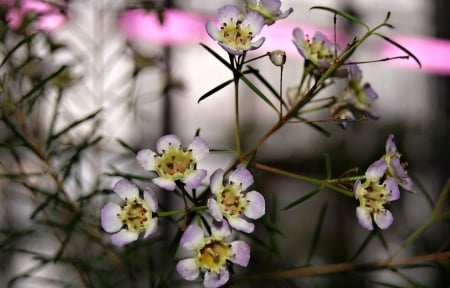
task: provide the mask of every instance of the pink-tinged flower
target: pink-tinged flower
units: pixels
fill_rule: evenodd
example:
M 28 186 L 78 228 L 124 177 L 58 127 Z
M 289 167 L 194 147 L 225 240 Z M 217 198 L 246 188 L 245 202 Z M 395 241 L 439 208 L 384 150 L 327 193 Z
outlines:
M 311 40 L 308 36 L 304 37 L 303 29 L 299 28 L 295 28 L 293 31 L 293 35 L 294 39 L 293 42 L 296 47 L 298 51 L 304 59 L 309 61 L 317 67 L 327 68 L 334 62 L 335 58 L 335 46 L 321 32 L 317 31 Z
M 392 213 L 384 207 L 392 201 L 399 199 L 400 193 L 398 186 L 394 178 L 385 178 L 384 175 L 387 169 L 387 164 L 382 158 L 372 164 L 367 170 L 365 174 L 366 178 L 365 181 L 357 180 L 354 185 L 354 196 L 360 203 L 356 210 L 356 216 L 361 226 L 368 230 L 373 230 L 372 218 L 377 226 L 382 229 L 386 229 L 393 223 L 394 219 Z M 381 184 L 382 179 L 386 179 L 382 182 Z
M 201 273 L 204 274 L 204 286 L 208 288 L 213 288 L 223 286 L 229 279 L 229 272 L 228 267 L 230 263 L 234 263 L 246 267 L 250 258 L 250 247 L 243 241 L 238 240 L 229 243 L 225 238 L 231 234 L 231 230 L 227 223 L 224 221 L 220 223 L 214 223 L 211 227 L 211 236 L 205 238 L 203 230 L 198 226 L 192 223 L 185 231 L 180 241 L 180 246 L 189 251 L 193 251 L 193 257 L 179 261 L 176 266 L 177 272 L 185 279 L 191 281 L 197 279 Z
M 10 3 L 4 3 L 10 6 L 6 17 L 8 21 L 8 25 L 13 29 L 19 29 L 22 25 L 27 24 L 27 21 L 33 21 L 33 29 L 47 32 L 51 32 L 61 28 L 67 23 L 67 17 L 60 8 L 65 6 L 64 2 L 56 0 L 54 6 L 46 1 L 32 0 L 21 0 L 16 2 L 18 4 Z
M 248 233 L 254 232 L 254 224 L 247 221 L 241 218 L 242 214 L 251 219 L 257 219 L 261 217 L 265 214 L 265 199 L 258 191 L 244 192 L 253 182 L 253 176 L 246 168 L 241 166 L 231 173 L 227 183 L 223 186 L 223 178 L 224 174 L 223 170 L 219 169 L 211 176 L 210 185 L 214 198 L 209 198 L 207 204 L 210 213 L 216 221 L 222 221 L 224 217 L 232 228 Z
M 101 210 L 101 225 L 106 232 L 115 233 L 111 237 L 112 243 L 117 246 L 122 246 L 138 239 L 140 233 L 144 233 L 143 238 L 146 238 L 156 231 L 157 225 L 157 218 L 153 218 L 153 213 L 158 209 L 156 195 L 150 188 L 146 188 L 143 192 L 143 198 L 140 197 L 138 189 L 135 184 L 125 179 L 121 179 L 113 186 L 113 190 L 125 202 L 121 205 L 110 203 L 106 204 Z
M 373 119 L 379 119 L 379 114 L 371 109 L 374 101 L 378 98 L 377 94 L 371 87 L 369 83 L 362 84 L 362 73 L 357 64 L 347 64 L 348 74 L 348 82 L 347 86 L 341 94 L 336 98 L 334 103 L 330 107 L 330 112 L 333 118 L 339 120 L 347 120 L 352 121 L 369 116 Z M 344 128 L 348 127 L 348 122 L 341 122 L 340 125 Z
M 394 141 L 394 135 L 390 134 L 386 142 L 386 154 L 382 157 L 387 164 L 387 177 L 393 177 L 400 186 L 404 189 L 410 192 L 416 192 L 412 181 L 410 177 L 409 177 L 405 168 L 406 164 L 401 163 L 400 160 L 401 154 L 397 150 L 396 145 Z
M 211 21 L 206 22 L 206 29 L 209 36 L 218 42 L 220 46 L 224 48 L 229 53 L 235 55 L 239 55 L 249 50 L 253 50 L 259 48 L 266 39 L 263 37 L 252 43 L 253 38 L 260 33 L 265 23 L 263 17 L 258 13 L 251 11 L 245 14 L 240 11 L 235 5 L 226 5 L 218 9 L 218 21 L 220 25 L 220 29 L 217 29 L 216 25 Z
M 289 9 L 283 12 L 280 10 L 281 6 L 281 0 L 245 0 L 246 6 L 247 11 L 253 11 L 262 15 L 267 25 L 272 25 L 277 20 L 285 18 L 293 12 L 293 8 L 289 8 Z
M 156 153 L 149 149 L 145 149 L 138 152 L 136 158 L 139 164 L 149 171 L 155 171 L 158 177 L 153 179 L 152 182 L 161 188 L 172 191 L 176 188 L 176 181 L 182 181 L 189 189 L 194 189 L 200 186 L 201 182 L 206 176 L 206 170 L 196 168 L 197 162 L 206 157 L 209 153 L 209 149 L 207 143 L 201 138 L 197 136 L 189 146 L 184 150 L 178 137 L 170 134 L 160 137 L 156 144 Z

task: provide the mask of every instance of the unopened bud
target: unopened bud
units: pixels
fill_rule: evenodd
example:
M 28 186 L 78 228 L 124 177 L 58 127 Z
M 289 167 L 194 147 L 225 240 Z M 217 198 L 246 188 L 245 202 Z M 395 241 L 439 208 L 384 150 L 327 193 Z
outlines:
M 286 60 L 286 55 L 285 51 L 281 50 L 274 50 L 276 51 L 269 52 L 269 56 L 272 63 L 277 66 L 282 66 L 285 64 Z

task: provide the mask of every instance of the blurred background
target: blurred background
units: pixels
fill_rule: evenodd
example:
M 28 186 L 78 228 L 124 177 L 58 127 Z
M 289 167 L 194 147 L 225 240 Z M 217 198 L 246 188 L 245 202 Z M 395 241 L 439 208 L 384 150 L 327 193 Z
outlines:
M 101 189 L 109 189 L 121 170 L 131 174 L 145 174 L 120 143 L 119 139 L 136 149 L 151 148 L 161 135 L 172 133 L 179 135 L 187 146 L 197 129 L 210 146 L 217 149 L 233 147 L 233 88 L 229 86 L 201 102 L 196 102 L 204 94 L 233 75 L 198 43 L 204 43 L 226 58 L 225 52 L 209 38 L 204 29 L 206 19 L 215 19 L 217 8 L 232 3 L 243 7 L 241 1 L 208 1 L 192 0 L 142 1 L 74 0 L 56 2 L 64 19 L 43 28 L 42 44 L 32 48 L 40 56 L 38 72 L 46 75 L 55 67 L 65 64 L 73 82 L 59 105 L 59 128 L 102 108 L 95 125 L 81 125 L 67 134 L 65 140 L 69 145 L 90 133 L 103 136 L 77 168 L 77 174 L 82 183 L 68 183 L 70 193 L 75 200 Z M 281 9 L 295 8 L 290 16 L 263 30 L 262 35 L 267 37 L 266 44 L 248 56 L 257 56 L 276 49 L 286 50 L 287 60 L 283 74 L 283 89 L 298 85 L 303 67 L 303 61 L 292 42 L 292 29 L 302 26 L 310 36 L 318 29 L 334 39 L 333 14 L 309 8 L 316 5 L 332 7 L 355 15 L 372 27 L 382 22 L 389 10 L 394 29 L 382 31 L 387 36 L 393 38 L 417 56 L 423 65 L 421 70 L 413 60 L 398 59 L 361 65 L 364 82 L 368 82 L 379 95 L 374 107 L 381 115 L 380 119 L 363 121 L 344 130 L 332 122 L 319 123 L 331 136 L 326 136 L 306 125 L 288 125 L 279 131 L 259 149 L 257 159 L 261 163 L 313 177 L 325 177 L 325 153 L 330 157 L 334 178 L 358 166 L 360 173 L 383 154 L 387 135 L 393 133 L 403 161 L 407 161 L 409 172 L 418 185 L 435 200 L 449 178 L 450 92 L 450 4 L 447 0 L 424 1 L 417 0 L 377 1 L 349 0 L 329 1 L 285 0 Z M 279 256 L 262 244 L 252 246 L 252 259 L 244 274 L 259 273 L 311 264 L 315 265 L 347 261 L 368 235 L 358 224 L 354 212 L 357 202 L 330 191 L 323 191 L 303 204 L 285 211 L 283 207 L 314 189 L 314 185 L 254 170 L 256 181 L 255 188 L 267 197 L 267 221 L 274 222 L 283 234 L 271 238 L 263 224 L 259 223 L 254 236 L 279 252 Z M 405 287 L 413 286 L 407 279 L 413 279 L 427 287 L 447 287 L 450 281 L 444 270 L 436 267 L 389 271 L 337 274 L 321 278 L 315 277 L 269 282 L 263 287 L 377 287 L 370 279 Z M 401 200 L 391 204 L 390 209 L 396 217 L 393 226 L 371 242 L 368 248 L 355 260 L 363 262 L 382 260 L 430 216 L 432 209 L 421 191 L 417 194 L 403 193 Z M 56 263 L 36 272 L 27 270 L 36 263 L 36 254 L 9 252 L 5 244 L 0 267 L 0 287 L 79 287 L 84 286 L 67 266 Z M 35 209 L 22 186 L 2 177 L 0 181 L 0 210 L 2 231 L 34 231 L 29 216 Z M 248 147 L 277 121 L 277 115 L 242 84 L 241 117 L 244 147 Z M 149 254 L 156 253 L 174 233 L 174 224 L 163 219 L 163 225 L 151 249 L 141 254 L 146 244 L 137 244 L 127 250 L 128 255 L 144 258 L 143 263 L 132 276 L 135 287 L 151 287 L 152 280 L 144 272 L 164 260 L 147 261 Z M 404 55 L 402 51 L 377 38 L 371 38 L 351 59 L 357 63 Z M 432 253 L 448 240 L 450 229 L 445 223 L 429 230 L 404 256 Z M 31 237 L 21 237 L 16 247 L 53 255 L 56 249 L 45 233 L 33 232 Z M 353 23 L 338 17 L 336 25 L 337 39 L 341 47 L 365 31 Z M 264 58 L 251 64 L 276 87 L 280 84 L 280 69 Z M 199 165 L 208 169 L 208 176 L 217 168 L 227 168 L 233 161 L 233 156 L 223 153 L 214 153 Z M 36 117 L 36 127 L 47 127 L 51 120 L 49 109 L 56 101 L 50 96 L 40 103 L 41 111 Z M 325 208 L 324 224 L 314 257 L 306 264 L 319 215 Z M 93 212 L 89 221 L 95 222 L 96 213 L 108 199 L 100 192 L 90 203 Z M 92 277 L 94 287 L 132 287 L 129 282 L 110 282 Z M 110 271 L 106 260 L 101 258 L 91 265 L 75 262 L 86 269 Z M 7 175 L 13 161 L 4 149 L 2 153 L 0 172 Z M 85 240 L 70 240 L 70 254 L 84 253 Z M 167 208 L 181 208 L 167 196 L 161 196 Z M 311 116 L 314 120 L 329 119 L 329 114 L 320 112 Z M 189 287 L 188 282 L 171 282 L 172 287 Z M 63 279 L 67 282 L 48 283 L 47 278 Z M 12 282 L 13 277 L 26 274 L 31 275 Z M 57 95 L 57 89 L 49 89 L 46 93 Z M 62 49 L 53 50 L 52 45 L 62 45 Z M 107 244 L 108 235 L 99 233 Z M 256 240 L 240 235 L 242 239 Z

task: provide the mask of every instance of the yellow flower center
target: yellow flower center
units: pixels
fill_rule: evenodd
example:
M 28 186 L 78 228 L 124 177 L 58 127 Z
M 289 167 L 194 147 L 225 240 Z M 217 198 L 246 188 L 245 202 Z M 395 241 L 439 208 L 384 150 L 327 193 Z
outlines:
M 126 225 L 128 230 L 134 232 L 141 232 L 145 230 L 148 224 L 151 219 L 151 211 L 147 205 L 142 199 L 138 198 L 132 199 L 125 199 L 126 203 L 122 207 L 121 213 L 116 215 L 122 219 L 122 223 Z
M 246 50 L 250 47 L 250 43 L 253 37 L 253 33 L 250 31 L 249 26 L 242 27 L 242 22 L 239 20 L 235 23 L 231 21 L 227 23 L 223 23 L 220 29 L 221 39 L 219 41 L 237 50 Z
M 156 168 L 158 175 L 172 178 L 174 180 L 178 180 L 183 179 L 187 175 L 194 170 L 195 166 L 195 162 L 192 156 L 192 150 L 183 151 L 181 147 L 176 148 L 169 145 L 169 149 L 163 152 L 161 156 L 155 156 Z
M 334 60 L 334 51 L 332 51 L 326 46 L 324 41 L 317 41 L 314 37 L 311 42 L 307 35 L 307 38 L 306 43 L 305 41 L 303 45 L 306 53 L 310 61 L 315 64 L 318 65 L 319 62 L 324 60 L 329 63 L 332 63 Z
M 196 259 L 198 267 L 200 267 L 209 271 L 218 272 L 223 266 L 227 265 L 227 260 L 229 260 L 232 255 L 231 245 L 224 241 L 220 239 L 210 237 L 205 240 L 205 245 L 198 250 Z
M 363 190 L 359 198 L 361 208 L 362 207 L 371 213 L 376 213 L 385 211 L 384 205 L 389 202 L 387 199 L 388 192 L 384 186 L 379 184 L 378 181 L 367 181 L 361 184 L 361 189 Z
M 242 213 L 246 206 L 247 206 L 248 202 L 244 195 L 243 195 L 241 191 L 241 187 L 238 187 L 232 183 L 228 184 L 222 192 L 217 195 L 219 203 L 226 214 L 230 216 L 237 216 Z

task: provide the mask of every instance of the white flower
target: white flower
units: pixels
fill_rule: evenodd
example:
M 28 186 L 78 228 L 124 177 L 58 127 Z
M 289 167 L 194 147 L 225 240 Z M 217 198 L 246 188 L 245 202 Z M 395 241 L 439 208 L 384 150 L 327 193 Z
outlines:
M 112 242 L 117 246 L 122 246 L 138 239 L 139 233 L 144 232 L 144 239 L 156 231 L 157 225 L 157 218 L 153 218 L 152 213 L 157 210 L 157 202 L 155 193 L 150 188 L 146 188 L 143 193 L 143 200 L 139 195 L 139 191 L 135 184 L 125 179 L 121 179 L 113 186 L 113 191 L 118 194 L 121 199 L 125 201 L 124 205 L 119 205 L 115 203 L 107 203 L 101 210 L 101 225 L 106 232 L 115 233 L 111 237 Z
M 190 281 L 194 280 L 199 277 L 200 272 L 204 273 L 204 286 L 208 288 L 220 287 L 226 283 L 229 279 L 229 273 L 228 268 L 229 262 L 237 264 L 246 267 L 248 264 L 250 256 L 250 247 L 243 241 L 234 241 L 230 243 L 224 239 L 232 233 L 227 223 L 224 221 L 220 223 L 213 223 L 211 229 L 212 235 L 205 238 L 203 230 L 198 226 L 192 223 L 185 231 L 180 241 L 180 246 L 190 251 L 193 251 L 193 257 L 179 261 L 176 266 L 176 269 L 183 278 Z
M 167 135 L 160 137 L 156 144 L 156 153 L 149 149 L 145 149 L 138 152 L 136 158 L 139 164 L 149 171 L 155 171 L 159 177 L 152 180 L 158 187 L 171 191 L 175 189 L 176 185 L 175 181 L 181 180 L 188 188 L 193 189 L 198 187 L 206 176 L 207 172 L 203 169 L 196 169 L 197 162 L 206 157 L 209 153 L 209 149 L 207 144 L 201 137 L 195 137 L 192 143 L 188 146 L 186 150 L 183 150 L 180 139 L 174 135 Z
M 219 169 L 211 176 L 210 187 L 215 198 L 209 198 L 207 204 L 210 212 L 216 221 L 222 221 L 224 217 L 233 228 L 250 234 L 254 229 L 254 224 L 247 221 L 241 217 L 242 214 L 251 219 L 257 219 L 261 217 L 265 214 L 265 199 L 258 191 L 244 192 L 253 182 L 253 176 L 246 168 L 241 166 L 232 172 L 228 180 L 228 184 L 223 185 L 223 170 Z

